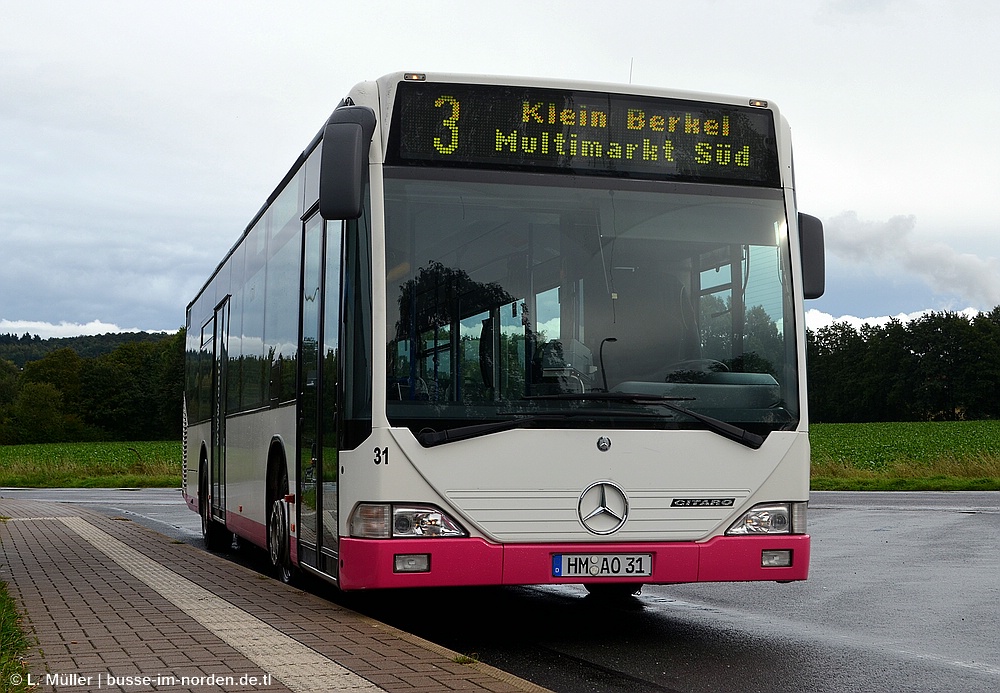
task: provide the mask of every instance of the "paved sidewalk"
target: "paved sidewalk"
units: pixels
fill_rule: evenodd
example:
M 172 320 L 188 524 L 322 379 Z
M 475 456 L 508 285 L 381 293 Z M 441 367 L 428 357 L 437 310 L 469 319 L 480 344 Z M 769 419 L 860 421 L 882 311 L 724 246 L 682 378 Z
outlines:
M 106 517 L 76 506 L 0 499 L 0 545 L 0 579 L 21 607 L 33 646 L 26 663 L 39 691 L 165 691 L 201 693 L 248 691 L 436 693 L 440 691 L 541 692 L 545 689 L 479 662 L 468 663 L 456 653 L 184 543 L 178 542 L 124 519 Z M 0 691 L 6 691 L 9 682 L 0 680 Z

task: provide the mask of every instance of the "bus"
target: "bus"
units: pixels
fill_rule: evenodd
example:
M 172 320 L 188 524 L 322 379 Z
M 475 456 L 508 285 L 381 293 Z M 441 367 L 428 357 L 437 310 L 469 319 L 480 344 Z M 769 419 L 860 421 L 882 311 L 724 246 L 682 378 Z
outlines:
M 235 539 L 264 548 L 282 581 L 309 572 L 345 590 L 446 586 L 583 584 L 592 594 L 631 594 L 645 585 L 715 581 L 794 581 L 807 579 L 811 544 L 806 526 L 810 466 L 805 369 L 804 301 L 822 295 L 825 281 L 822 222 L 796 210 L 789 126 L 772 101 L 624 85 L 446 74 L 396 73 L 353 87 L 281 181 L 187 308 L 183 498 L 200 515 L 207 547 L 223 551 Z

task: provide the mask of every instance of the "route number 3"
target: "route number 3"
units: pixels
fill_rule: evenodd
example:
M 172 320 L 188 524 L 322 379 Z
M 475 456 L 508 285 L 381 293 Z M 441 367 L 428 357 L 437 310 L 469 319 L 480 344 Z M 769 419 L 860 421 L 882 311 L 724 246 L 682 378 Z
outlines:
M 459 143 L 457 122 L 460 114 L 460 103 L 455 97 L 448 95 L 441 95 L 434 102 L 435 107 L 446 109 L 446 113 L 450 109 L 450 115 L 444 118 L 442 123 L 449 133 L 447 144 L 442 137 L 434 137 L 433 143 L 436 150 L 442 154 L 451 154 L 455 152 Z
M 375 465 L 379 465 L 384 464 L 388 465 L 389 452 L 388 447 L 382 448 L 377 448 L 377 446 L 374 450 L 374 458 L 373 460 Z

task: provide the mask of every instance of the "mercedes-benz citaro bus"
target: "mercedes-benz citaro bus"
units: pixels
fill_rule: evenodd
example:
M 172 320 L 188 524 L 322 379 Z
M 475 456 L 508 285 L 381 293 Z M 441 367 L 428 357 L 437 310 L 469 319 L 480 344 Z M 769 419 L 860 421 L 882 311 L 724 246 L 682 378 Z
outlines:
M 225 549 L 234 535 L 268 550 L 282 580 L 306 570 L 348 590 L 436 586 L 582 583 L 593 592 L 629 594 L 646 584 L 712 581 L 795 581 L 807 578 L 811 541 L 806 529 L 810 457 L 808 434 L 803 301 L 824 291 L 823 229 L 820 220 L 797 212 L 788 124 L 771 101 L 632 86 L 443 74 L 399 73 L 357 85 L 340 103 L 187 308 L 184 497 L 201 518 L 207 546 Z

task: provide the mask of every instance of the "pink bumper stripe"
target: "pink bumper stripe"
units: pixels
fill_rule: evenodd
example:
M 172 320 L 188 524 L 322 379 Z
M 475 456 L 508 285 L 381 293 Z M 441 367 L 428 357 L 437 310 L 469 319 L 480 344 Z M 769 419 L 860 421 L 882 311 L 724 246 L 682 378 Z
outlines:
M 482 585 L 556 584 L 610 581 L 655 584 L 726 581 L 791 581 L 807 579 L 810 554 L 810 537 L 806 535 L 775 535 L 759 537 L 717 537 L 707 542 L 563 544 L 523 544 L 495 545 L 481 539 L 371 540 L 344 538 L 340 541 L 340 587 L 345 590 L 387 588 Z M 552 555 L 565 554 L 647 553 L 653 556 L 652 576 L 640 578 L 560 578 L 552 576 Z M 394 571 L 395 556 L 401 554 L 426 554 L 430 556 L 430 571 L 421 573 L 398 573 Z M 761 553 L 766 550 L 786 550 L 792 553 L 792 566 L 779 568 L 761 567 Z

